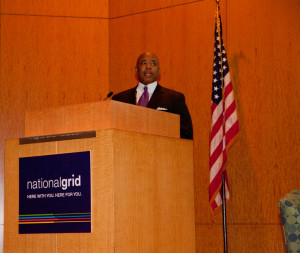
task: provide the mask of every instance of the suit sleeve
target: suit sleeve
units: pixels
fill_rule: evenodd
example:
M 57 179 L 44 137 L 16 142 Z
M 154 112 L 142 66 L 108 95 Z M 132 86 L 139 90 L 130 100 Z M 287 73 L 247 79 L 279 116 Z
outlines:
M 192 120 L 187 106 L 185 101 L 185 97 L 184 95 L 180 93 L 179 97 L 176 103 L 175 109 L 175 113 L 180 114 L 180 136 L 181 138 L 190 139 L 192 140 L 193 138 L 193 129 Z
M 133 89 L 126 90 L 121 92 L 114 95 L 113 94 L 112 100 L 113 100 L 117 101 L 131 104 L 135 104 L 135 99 L 136 101 L 135 94 L 135 88 L 131 88 Z
M 112 100 L 118 101 L 122 102 L 122 99 L 119 92 L 118 94 L 116 94 L 112 96 Z

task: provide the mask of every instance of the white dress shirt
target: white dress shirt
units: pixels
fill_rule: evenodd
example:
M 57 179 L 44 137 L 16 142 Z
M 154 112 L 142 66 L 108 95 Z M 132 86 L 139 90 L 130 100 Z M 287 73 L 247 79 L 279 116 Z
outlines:
M 136 104 L 137 104 L 144 91 L 144 89 L 145 85 L 140 82 L 139 83 L 136 89 Z M 157 86 L 157 81 L 154 82 L 147 85 L 149 96 L 149 100 L 150 100 Z

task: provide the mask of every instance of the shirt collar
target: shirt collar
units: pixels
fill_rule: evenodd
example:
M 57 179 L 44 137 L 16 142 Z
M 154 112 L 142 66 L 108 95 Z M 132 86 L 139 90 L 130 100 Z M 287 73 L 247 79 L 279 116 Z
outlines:
M 157 81 L 154 82 L 147 85 L 147 86 L 149 94 L 153 94 L 153 93 L 157 86 Z M 145 85 L 140 82 L 139 83 L 136 89 L 139 92 L 144 92 L 144 87 Z

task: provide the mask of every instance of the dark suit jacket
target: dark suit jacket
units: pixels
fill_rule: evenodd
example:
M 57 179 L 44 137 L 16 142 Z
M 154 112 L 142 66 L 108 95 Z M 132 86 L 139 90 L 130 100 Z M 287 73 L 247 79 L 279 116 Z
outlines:
M 174 113 L 180 115 L 180 134 L 181 138 L 189 139 L 193 139 L 193 130 L 192 121 L 190 116 L 189 111 L 185 102 L 185 98 L 183 94 L 179 92 L 169 89 L 163 87 L 158 84 L 147 106 L 149 108 L 156 109 L 159 107 L 167 109 L 166 112 Z M 114 100 L 131 104 L 136 104 L 136 86 L 134 88 L 121 92 L 113 96 L 111 100 Z

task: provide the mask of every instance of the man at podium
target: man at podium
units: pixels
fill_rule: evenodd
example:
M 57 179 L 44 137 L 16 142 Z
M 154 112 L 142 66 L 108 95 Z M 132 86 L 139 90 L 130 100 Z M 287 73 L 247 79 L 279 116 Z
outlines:
M 193 139 L 193 129 L 191 117 L 185 101 L 184 94 L 161 86 L 158 82 L 160 71 L 159 62 L 158 57 L 154 54 L 149 52 L 145 52 L 138 57 L 135 70 L 139 81 L 137 86 L 119 93 L 113 96 L 112 100 L 128 103 L 168 112 L 178 114 L 180 115 L 180 138 Z

